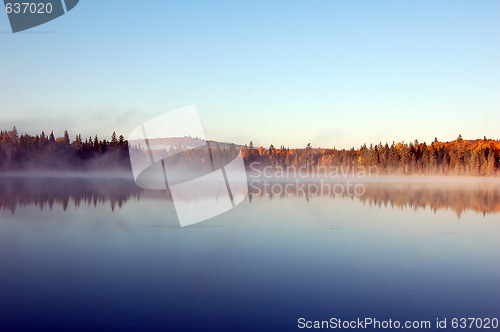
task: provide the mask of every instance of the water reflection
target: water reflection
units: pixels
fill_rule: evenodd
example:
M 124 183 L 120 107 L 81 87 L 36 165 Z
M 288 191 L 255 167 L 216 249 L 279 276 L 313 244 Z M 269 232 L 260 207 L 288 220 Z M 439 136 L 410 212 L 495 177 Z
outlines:
M 52 209 L 54 205 L 61 205 L 65 212 L 70 205 L 78 207 L 82 204 L 92 206 L 109 203 L 111 209 L 120 208 L 131 198 L 135 198 L 139 199 L 141 192 L 132 179 L 77 178 L 49 178 L 31 177 L 27 178 L 19 177 L 13 178 L 0 178 L 0 209 L 8 211 L 15 212 L 16 208 L 31 205 L 35 205 L 42 209 L 47 208 Z
M 311 182 L 305 183 L 290 183 L 276 182 L 272 183 L 254 182 L 249 185 L 250 201 L 255 197 L 267 197 L 271 198 L 302 197 L 308 201 L 319 196 L 327 196 L 333 199 L 339 198 L 346 199 L 356 199 L 365 204 L 381 207 L 410 208 L 410 209 L 429 208 L 435 212 L 441 209 L 451 209 L 460 217 L 463 212 L 469 210 L 486 214 L 500 212 L 500 187 L 499 183 L 482 181 L 478 182 L 458 182 L 448 181 L 439 183 L 411 181 L 401 182 L 383 182 L 351 183 L 347 182 L 338 183 Z
M 139 191 L 132 180 L 84 179 L 0 179 L 0 201 L 5 212 L 0 214 L 0 331 L 39 331 L 43 330 L 84 331 L 112 330 L 123 331 L 242 331 L 291 330 L 297 327 L 297 318 L 317 319 L 371 317 L 381 320 L 431 320 L 467 316 L 498 317 L 500 232 L 497 215 L 464 214 L 458 223 L 452 212 L 433 216 L 430 210 L 415 214 L 409 207 L 463 207 L 497 211 L 498 191 L 488 183 L 478 184 L 367 183 L 362 196 L 319 196 L 301 191 L 281 196 L 261 194 L 259 198 L 254 187 L 246 202 L 210 221 L 192 227 L 178 228 L 174 208 L 160 191 Z M 281 182 L 274 189 L 293 188 Z M 383 208 L 385 204 L 403 208 Z
M 249 202 L 257 198 L 284 199 L 291 197 L 301 197 L 308 202 L 318 196 L 345 199 L 357 200 L 364 204 L 381 207 L 389 207 L 405 209 L 430 209 L 435 212 L 441 209 L 451 209 L 460 217 L 462 213 L 469 210 L 485 214 L 500 212 L 500 187 L 497 183 L 484 181 L 476 182 L 449 182 L 438 183 L 413 181 L 409 182 L 362 183 L 284 182 L 264 183 L 260 181 L 249 181 Z M 81 205 L 94 206 L 106 204 L 114 211 L 116 207 L 120 208 L 131 199 L 165 200 L 167 196 L 163 191 L 144 190 L 137 187 L 132 178 L 55 178 L 23 177 L 7 178 L 0 178 L 0 209 L 14 213 L 18 207 L 35 205 L 43 209 L 47 208 L 52 209 L 54 205 L 61 205 L 64 211 L 70 206 L 77 208 Z

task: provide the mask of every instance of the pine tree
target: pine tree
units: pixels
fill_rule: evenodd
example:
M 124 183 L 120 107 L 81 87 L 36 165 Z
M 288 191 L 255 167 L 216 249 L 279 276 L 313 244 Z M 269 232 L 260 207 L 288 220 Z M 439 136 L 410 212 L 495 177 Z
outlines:
M 55 143 L 55 136 L 53 130 L 49 136 L 49 140 L 48 138 L 49 143 Z
M 64 131 L 63 139 L 63 143 L 67 148 L 70 144 L 70 140 L 69 135 L 67 130 Z

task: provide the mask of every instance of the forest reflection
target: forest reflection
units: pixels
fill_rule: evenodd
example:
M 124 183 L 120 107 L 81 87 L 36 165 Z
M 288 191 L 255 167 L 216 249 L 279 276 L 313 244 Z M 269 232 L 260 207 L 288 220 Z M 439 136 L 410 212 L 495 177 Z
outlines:
M 15 177 L 13 178 L 0 178 L 0 209 L 8 211 L 15 212 L 17 208 L 26 206 L 35 205 L 43 209 L 47 208 L 52 210 L 55 205 L 60 205 L 65 212 L 69 206 L 79 207 L 81 205 L 95 206 L 108 203 L 113 211 L 116 207 L 121 208 L 130 198 L 140 198 L 141 189 L 136 186 L 132 178 L 128 179 L 83 178 L 23 177 Z
M 500 212 L 500 186 L 498 182 L 450 181 L 438 182 L 398 181 L 355 183 L 347 182 L 337 183 L 321 183 L 317 182 L 294 184 L 279 182 L 267 183 L 265 189 L 262 183 L 254 183 L 249 186 L 249 197 L 250 201 L 255 197 L 284 198 L 296 196 L 301 197 L 308 201 L 320 197 L 329 197 L 333 199 L 356 199 L 363 203 L 372 206 L 408 209 L 424 209 L 428 208 L 435 212 L 441 209 L 451 209 L 460 217 L 462 213 L 469 210 L 485 214 Z
M 485 214 L 500 212 L 500 187 L 498 183 L 476 182 L 466 182 L 426 183 L 412 182 L 359 183 L 357 187 L 343 183 L 305 183 L 277 182 L 269 184 L 265 187 L 259 182 L 250 182 L 248 199 L 251 204 L 254 199 L 285 199 L 295 197 L 300 197 L 307 201 L 321 197 L 328 197 L 332 199 L 353 199 L 372 206 L 407 209 L 429 209 L 436 211 L 443 209 L 452 209 L 459 217 L 465 211 L 469 210 Z M 42 209 L 51 209 L 55 206 L 61 206 L 64 211 L 71 207 L 107 205 L 113 210 L 120 208 L 130 200 L 164 200 L 168 197 L 164 191 L 143 190 L 136 186 L 132 178 L 45 178 L 5 177 L 0 179 L 0 210 L 14 212 L 19 208 L 34 205 Z

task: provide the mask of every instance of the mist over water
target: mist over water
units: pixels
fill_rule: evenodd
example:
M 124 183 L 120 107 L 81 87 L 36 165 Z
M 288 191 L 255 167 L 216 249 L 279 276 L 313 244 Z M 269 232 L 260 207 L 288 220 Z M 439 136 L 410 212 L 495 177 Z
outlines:
M 259 199 L 289 199 L 295 197 L 308 201 L 323 197 L 340 200 L 353 199 L 360 204 L 366 204 L 380 208 L 429 209 L 436 211 L 443 209 L 451 209 L 459 216 L 466 211 L 472 211 L 484 214 L 500 213 L 500 179 L 484 177 L 392 176 L 380 176 L 375 178 L 361 179 L 354 177 L 347 177 L 336 179 L 321 177 L 300 178 L 258 177 L 248 175 L 248 201 Z M 20 207 L 32 205 L 50 209 L 55 205 L 61 205 L 65 211 L 70 206 L 78 207 L 81 203 L 94 206 L 98 203 L 109 206 L 113 210 L 117 207 L 121 207 L 129 201 L 142 199 L 164 201 L 172 199 L 164 190 L 145 190 L 138 187 L 135 183 L 130 172 L 46 172 L 39 172 L 3 174 L 0 178 L 0 209 L 13 212 Z M 212 183 L 199 187 L 198 196 L 209 195 Z M 178 182 L 194 175 L 185 172 Z
M 500 189 L 496 180 L 461 178 L 380 178 L 376 181 L 350 183 L 363 185 L 363 194 L 323 194 L 314 191 L 314 185 L 346 189 L 348 179 L 336 181 L 267 179 L 270 192 L 266 193 L 262 179 L 248 178 L 249 193 L 244 202 L 221 215 L 188 227 L 180 228 L 175 207 L 165 190 L 141 190 L 130 176 L 108 177 L 102 174 L 66 174 L 62 178 L 45 173 L 14 177 L 0 176 L 0 330 L 17 331 L 50 330 L 51 326 L 73 331 L 108 330 L 134 331 L 197 330 L 246 331 L 296 329 L 298 318 L 323 320 L 335 317 L 344 320 L 360 317 L 400 320 L 431 320 L 466 316 L 495 317 L 499 311 L 499 236 Z M 312 185 L 309 190 L 295 190 L 293 185 Z

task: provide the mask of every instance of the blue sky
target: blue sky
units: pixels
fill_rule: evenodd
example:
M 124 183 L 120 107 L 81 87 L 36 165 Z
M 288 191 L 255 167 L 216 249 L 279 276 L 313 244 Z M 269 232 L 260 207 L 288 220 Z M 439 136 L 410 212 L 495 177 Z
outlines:
M 73 134 L 109 136 L 113 130 L 127 135 L 134 127 L 153 116 L 187 105 L 196 104 L 208 139 L 246 143 L 252 139 L 257 145 L 304 147 L 309 141 L 315 146 L 357 147 L 364 143 L 439 139 L 452 141 L 461 133 L 465 138 L 500 137 L 500 1 L 251 1 L 157 1 L 81 0 L 77 7 L 60 18 L 29 31 L 11 34 L 6 14 L 0 14 L 0 124 L 6 130 L 16 125 L 21 132 L 35 133 L 53 130 L 60 136 L 66 127 Z

